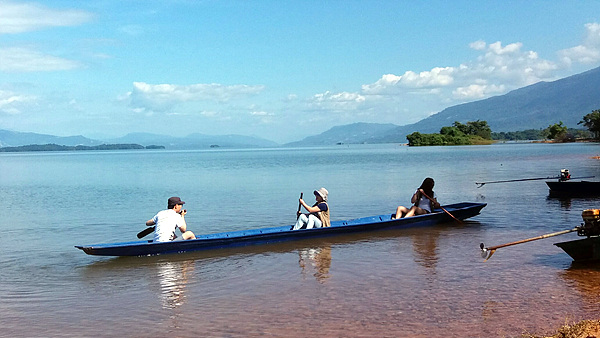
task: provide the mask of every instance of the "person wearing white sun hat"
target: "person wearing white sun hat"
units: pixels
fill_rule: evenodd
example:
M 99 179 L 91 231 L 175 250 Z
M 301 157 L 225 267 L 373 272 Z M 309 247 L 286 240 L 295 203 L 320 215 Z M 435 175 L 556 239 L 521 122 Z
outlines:
M 297 230 L 306 227 L 306 229 L 311 229 L 314 227 L 318 228 L 323 227 L 330 227 L 330 216 L 328 204 L 328 191 L 323 187 L 314 191 L 316 202 L 313 206 L 309 206 L 301 197 L 299 200 L 300 205 L 304 207 L 309 212 L 308 214 L 304 214 L 298 211 L 298 219 L 292 230 Z

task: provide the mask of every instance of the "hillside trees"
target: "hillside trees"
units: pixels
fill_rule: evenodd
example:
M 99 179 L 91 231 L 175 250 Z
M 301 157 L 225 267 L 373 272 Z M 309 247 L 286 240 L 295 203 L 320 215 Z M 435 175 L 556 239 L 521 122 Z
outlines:
M 456 120 L 453 125 L 453 126 L 457 128 L 465 134 L 470 135 L 478 136 L 484 139 L 490 140 L 492 131 L 487 122 L 488 121 L 482 121 L 478 120 L 476 121 L 471 121 L 466 124 L 462 124 Z
M 568 129 L 563 123 L 562 121 L 558 121 L 560 122 L 549 126 L 549 127 L 544 130 L 544 134 L 546 138 L 554 140 L 560 142 L 564 142 L 571 138 L 573 138 L 567 133 Z
M 534 140 L 539 140 L 544 138 L 544 131 L 540 129 L 528 129 L 523 131 L 501 132 L 492 132 L 492 140 L 507 140 L 511 141 Z
M 593 134 L 595 139 L 600 140 L 600 109 L 596 110 L 595 110 L 588 114 L 583 117 L 583 118 L 584 119 L 577 124 L 582 124 Z

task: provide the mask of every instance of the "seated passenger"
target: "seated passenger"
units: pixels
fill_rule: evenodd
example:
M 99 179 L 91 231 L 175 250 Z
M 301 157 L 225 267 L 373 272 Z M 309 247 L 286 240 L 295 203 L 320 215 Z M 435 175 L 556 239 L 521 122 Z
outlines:
M 434 180 L 428 177 L 423 181 L 421 185 L 413 195 L 411 199 L 413 206 L 409 209 L 403 206 L 398 206 L 396 213 L 392 218 L 396 219 L 431 213 L 434 208 L 438 208 L 441 206 L 437 201 L 436 196 L 433 190 L 434 184 Z
M 156 225 L 154 233 L 154 242 L 165 242 L 179 239 L 176 233 L 176 229 L 179 229 L 182 234 L 181 239 L 187 240 L 196 238 L 193 232 L 187 230 L 187 225 L 185 220 L 185 216 L 188 210 L 181 210 L 184 203 L 179 197 L 172 197 L 168 199 L 168 209 L 160 211 L 151 219 L 146 222 L 147 227 L 148 226 Z
M 298 230 L 305 226 L 308 229 L 324 227 L 330 227 L 330 216 L 327 202 L 328 198 L 328 191 L 324 188 L 320 188 L 319 190 L 315 190 L 314 193 L 316 199 L 316 203 L 312 206 L 310 206 L 304 202 L 302 198 L 299 199 L 299 203 L 310 213 L 306 214 L 303 214 L 298 210 L 298 219 L 292 230 Z

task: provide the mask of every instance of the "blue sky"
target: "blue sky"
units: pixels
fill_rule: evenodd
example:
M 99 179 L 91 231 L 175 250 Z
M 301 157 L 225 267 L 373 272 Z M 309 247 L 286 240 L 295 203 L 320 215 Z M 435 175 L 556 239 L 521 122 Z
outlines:
M 82 135 L 92 138 L 118 137 L 134 131 L 179 136 L 195 133 L 253 135 L 284 143 L 322 132 L 334 126 L 359 122 L 411 124 L 451 106 L 494 96 L 540 81 L 551 81 L 600 66 L 600 1 L 266 1 L 154 1 L 150 0 L 46 1 L 0 1 L 0 129 L 65 136 Z

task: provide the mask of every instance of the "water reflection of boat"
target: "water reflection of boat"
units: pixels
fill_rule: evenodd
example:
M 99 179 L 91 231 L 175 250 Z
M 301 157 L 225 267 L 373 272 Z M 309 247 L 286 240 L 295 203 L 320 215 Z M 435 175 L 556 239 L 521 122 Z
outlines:
M 348 233 L 372 231 L 383 229 L 421 227 L 430 226 L 440 223 L 453 221 L 447 212 L 459 219 L 465 219 L 478 215 L 487 203 L 464 202 L 445 206 L 445 212 L 436 209 L 433 213 L 395 220 L 388 214 L 341 221 L 332 221 L 330 227 L 299 230 L 290 230 L 291 226 L 286 226 L 227 232 L 214 234 L 200 235 L 194 240 L 177 241 L 156 243 L 149 241 L 140 241 L 117 243 L 85 245 L 76 247 L 91 255 L 118 256 L 140 256 L 173 253 L 211 249 L 230 248 L 295 240 L 320 237 L 326 237 Z
M 418 234 L 411 236 L 413 248 L 415 255 L 415 262 L 416 262 L 425 268 L 435 270 L 439 258 L 438 255 L 438 239 L 440 235 L 438 230 L 436 231 L 430 231 Z
M 332 258 L 331 253 L 331 246 L 326 246 L 322 247 L 301 249 L 299 252 L 299 264 L 302 274 L 305 275 L 310 272 L 313 272 L 313 276 L 317 279 L 318 282 L 323 283 L 330 277 L 329 272 L 331 265 Z
M 189 274 L 193 271 L 193 261 L 172 262 L 168 261 L 166 262 L 161 262 L 157 264 L 157 275 L 160 286 L 160 299 L 163 308 L 170 309 L 176 308 L 182 305 L 185 299 L 185 290 Z
M 600 299 L 600 285 L 597 280 L 600 280 L 600 270 L 599 266 L 573 262 L 572 266 L 560 273 L 560 276 L 571 286 L 572 286 L 582 294 L 585 298 L 595 305 Z

